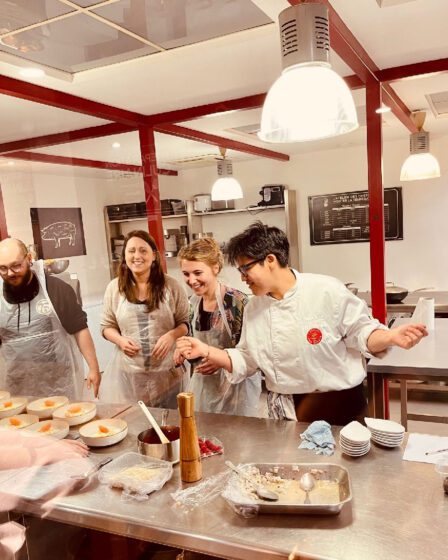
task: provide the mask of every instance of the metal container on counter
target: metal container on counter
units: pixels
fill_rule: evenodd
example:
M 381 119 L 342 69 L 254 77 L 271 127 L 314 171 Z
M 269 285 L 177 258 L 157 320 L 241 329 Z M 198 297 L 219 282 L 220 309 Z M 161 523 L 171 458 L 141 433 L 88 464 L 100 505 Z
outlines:
M 180 428 L 177 426 L 167 425 L 169 426 L 161 426 L 161 430 L 169 440 L 169 444 L 162 444 L 157 434 L 153 428 L 144 431 L 138 434 L 137 439 L 138 451 L 143 455 L 175 463 L 179 462 L 180 458 Z

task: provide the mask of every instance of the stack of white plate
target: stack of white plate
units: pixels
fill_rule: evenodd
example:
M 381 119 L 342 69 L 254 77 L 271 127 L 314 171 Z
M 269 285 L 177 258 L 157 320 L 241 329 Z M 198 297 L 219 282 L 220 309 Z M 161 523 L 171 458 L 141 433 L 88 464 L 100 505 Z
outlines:
M 385 447 L 395 447 L 401 445 L 405 432 L 405 428 L 400 424 L 390 420 L 370 418 L 365 418 L 365 422 L 371 433 L 371 437 L 374 442 Z
M 353 421 L 341 429 L 339 443 L 343 453 L 352 457 L 359 457 L 364 455 L 369 452 L 371 435 L 370 431 L 360 423 L 356 421 Z

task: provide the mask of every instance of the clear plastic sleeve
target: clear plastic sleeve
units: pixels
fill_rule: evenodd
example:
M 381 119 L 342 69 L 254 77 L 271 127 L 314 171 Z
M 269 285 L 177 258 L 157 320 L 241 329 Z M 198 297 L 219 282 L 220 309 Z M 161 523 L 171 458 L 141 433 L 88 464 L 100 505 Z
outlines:
M 112 461 L 101 470 L 98 477 L 101 483 L 106 484 L 112 488 L 120 488 L 124 491 L 122 495 L 123 499 L 129 499 L 146 500 L 152 492 L 160 490 L 164 485 L 172 476 L 173 468 L 171 463 L 153 458 L 140 455 L 139 453 L 129 452 Z
M 225 471 L 213 476 L 207 478 L 194 486 L 183 489 L 179 489 L 174 493 L 170 494 L 177 506 L 186 511 L 192 510 L 199 506 L 203 506 L 220 495 L 229 478 L 230 474 L 229 471 Z
M 198 439 L 199 446 L 201 455 L 201 459 L 215 455 L 223 454 L 224 450 L 224 447 L 221 441 L 217 438 L 213 436 L 202 435 Z

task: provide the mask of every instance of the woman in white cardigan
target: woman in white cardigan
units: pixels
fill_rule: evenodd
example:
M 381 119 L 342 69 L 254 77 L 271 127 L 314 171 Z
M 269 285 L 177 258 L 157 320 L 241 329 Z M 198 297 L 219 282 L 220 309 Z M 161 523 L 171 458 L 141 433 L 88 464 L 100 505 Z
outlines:
M 159 252 L 153 238 L 145 231 L 137 230 L 129 233 L 125 240 L 119 270 L 118 277 L 110 282 L 106 289 L 101 324 L 102 333 L 105 338 L 115 344 L 114 354 L 104 373 L 99 398 L 104 401 L 122 403 L 143 400 L 147 405 L 173 408 L 177 407 L 176 394 L 184 389 L 184 370 L 173 366 L 173 355 L 175 343 L 178 337 L 188 333 L 188 316 L 189 308 L 187 296 L 182 286 L 175 279 L 163 273 Z

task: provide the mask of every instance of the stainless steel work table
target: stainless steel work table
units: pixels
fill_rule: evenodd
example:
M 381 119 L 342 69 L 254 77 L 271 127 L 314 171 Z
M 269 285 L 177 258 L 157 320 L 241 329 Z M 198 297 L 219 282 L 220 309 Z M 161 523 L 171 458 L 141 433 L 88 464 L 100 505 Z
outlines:
M 401 404 L 401 418 L 403 425 L 407 426 L 407 420 L 434 421 L 448 423 L 448 417 L 423 414 L 408 414 L 407 409 L 407 380 L 448 382 L 448 319 L 435 319 L 435 329 L 416 346 L 408 351 L 396 347 L 390 348 L 384 356 L 371 359 L 367 367 L 369 399 L 369 414 L 382 419 L 384 412 L 384 380 L 400 380 Z M 397 326 L 412 320 L 410 319 L 397 319 L 393 326 Z
M 336 452 L 332 458 L 320 457 L 310 451 L 298 450 L 299 435 L 307 425 L 291 422 L 208 414 L 197 414 L 199 433 L 217 436 L 224 443 L 225 455 L 207 458 L 203 462 L 204 478 L 223 471 L 226 458 L 236 462 L 335 462 L 348 468 L 352 482 L 353 502 L 345 506 L 339 516 L 319 516 L 265 515 L 250 519 L 241 518 L 233 512 L 221 497 L 187 514 L 176 508 L 170 494 L 180 487 L 179 467 L 175 466 L 173 477 L 162 490 L 150 496 L 147 502 L 123 502 L 119 492 L 98 484 L 88 491 L 58 499 L 48 517 L 57 521 L 197 551 L 220 557 L 249 560 L 285 559 L 296 544 L 303 555 L 348 560 L 442 559 L 448 549 L 448 499 L 444 496 L 441 482 L 432 465 L 401 461 L 403 448 L 383 449 L 373 445 L 369 454 L 359 459 L 351 459 Z M 136 434 L 147 426 L 141 412 L 134 407 L 121 415 L 129 424 L 129 434 L 123 442 L 98 453 L 118 455 L 136 448 Z M 20 509 L 28 513 L 36 513 L 36 505 L 26 502 Z M 154 410 L 155 417 L 160 420 L 160 410 Z M 171 421 L 178 415 L 173 410 Z
M 408 294 L 401 303 L 393 304 L 387 304 L 387 314 L 413 313 L 420 297 L 429 298 L 434 298 L 435 302 L 435 311 L 436 315 L 442 315 L 444 316 L 448 314 L 448 291 L 429 291 L 425 290 Z M 369 307 L 371 307 L 371 292 L 358 292 L 358 296 L 366 302 Z

